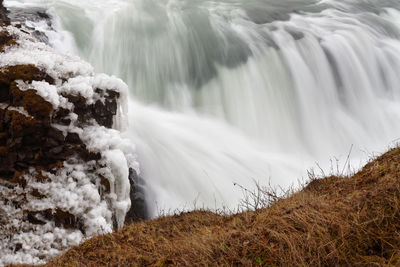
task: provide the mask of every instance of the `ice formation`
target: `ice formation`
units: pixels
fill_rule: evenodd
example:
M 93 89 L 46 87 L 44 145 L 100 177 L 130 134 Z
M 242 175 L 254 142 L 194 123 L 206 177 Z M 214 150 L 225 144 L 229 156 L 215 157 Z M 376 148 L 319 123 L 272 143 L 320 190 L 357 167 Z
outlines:
M 70 157 L 53 173 L 30 168 L 28 172 L 23 175 L 24 185 L 12 185 L 6 180 L 0 180 L 0 265 L 24 263 L 29 264 L 40 264 L 70 247 L 93 235 L 111 232 L 114 227 L 121 227 L 131 204 L 130 195 L 129 169 L 133 169 L 139 174 L 139 168 L 135 152 L 135 147 L 132 141 L 123 139 L 119 130 L 123 128 L 123 118 L 126 111 L 127 87 L 120 79 L 102 74 L 95 74 L 91 66 L 77 57 L 58 53 L 46 44 L 34 41 L 31 36 L 12 26 L 3 28 L 16 39 L 17 45 L 7 48 L 0 55 L 0 68 L 21 65 L 33 65 L 55 79 L 53 85 L 45 81 L 18 81 L 17 85 L 19 90 L 35 89 L 37 94 L 52 105 L 54 110 L 61 108 L 74 112 L 74 105 L 65 95 L 83 97 L 88 105 L 104 100 L 104 92 L 111 90 L 119 94 L 117 114 L 114 118 L 113 129 L 102 126 L 93 119 L 85 123 L 79 123 L 77 114 L 70 112 L 68 125 L 52 124 L 54 128 L 62 131 L 65 137 L 69 133 L 77 133 L 89 152 L 100 154 L 100 159 L 86 161 L 78 157 Z M 9 110 L 17 111 L 24 116 L 30 116 L 22 107 L 8 107 Z M 49 220 L 53 216 L 77 221 L 66 223 Z M 32 213 L 33 219 L 26 220 L 26 210 Z M 46 177 L 46 181 L 39 181 L 36 177 Z M 108 181 L 109 188 L 105 189 L 104 180 Z M 32 223 L 32 220 L 39 220 L 40 224 Z M 1 107 L 7 107 L 4 102 Z

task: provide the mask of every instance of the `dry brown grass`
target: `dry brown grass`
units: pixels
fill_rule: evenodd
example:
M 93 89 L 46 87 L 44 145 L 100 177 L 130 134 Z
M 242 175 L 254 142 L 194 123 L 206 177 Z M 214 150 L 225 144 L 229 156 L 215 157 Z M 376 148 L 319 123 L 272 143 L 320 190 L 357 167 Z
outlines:
M 359 172 L 350 178 L 328 177 L 310 182 L 303 190 L 288 197 L 277 201 L 270 208 L 228 216 L 220 216 L 209 212 L 199 211 L 132 224 L 115 233 L 96 237 L 73 249 L 51 262 L 46 266 L 164 266 L 168 265 L 191 266 L 380 266 L 400 266 L 400 149 L 396 148 L 372 161 Z

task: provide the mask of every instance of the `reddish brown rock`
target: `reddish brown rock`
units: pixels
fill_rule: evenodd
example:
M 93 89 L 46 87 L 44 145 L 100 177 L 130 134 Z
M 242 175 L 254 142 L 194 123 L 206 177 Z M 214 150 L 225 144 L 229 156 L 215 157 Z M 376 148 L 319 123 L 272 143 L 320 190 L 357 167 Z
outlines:
M 16 87 L 15 81 L 20 80 L 28 82 L 37 81 L 43 81 L 43 80 L 52 84 L 54 83 L 54 79 L 36 67 L 32 65 L 17 65 L 15 66 L 10 66 L 2 69 L 0 75 L 0 102 L 12 103 L 11 102 L 14 95 L 10 94 L 11 89 Z M 20 96 L 18 92 L 14 92 L 16 100 L 16 105 L 18 105 L 18 101 L 21 101 Z

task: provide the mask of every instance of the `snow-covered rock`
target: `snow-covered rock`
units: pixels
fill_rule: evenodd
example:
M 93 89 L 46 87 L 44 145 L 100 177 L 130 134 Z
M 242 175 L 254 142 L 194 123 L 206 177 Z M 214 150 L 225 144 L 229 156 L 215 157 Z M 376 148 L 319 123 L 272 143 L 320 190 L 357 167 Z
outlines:
M 12 26 L 2 26 L 0 34 L 0 216 L 0 265 L 15 263 L 39 264 L 69 248 L 96 234 L 108 233 L 124 224 L 126 214 L 131 209 L 130 192 L 134 178 L 140 172 L 133 143 L 122 138 L 120 132 L 124 125 L 124 115 L 126 111 L 127 85 L 119 79 L 102 74 L 95 74 L 92 67 L 87 63 L 74 56 L 59 54 L 47 45 L 36 41 L 28 34 Z

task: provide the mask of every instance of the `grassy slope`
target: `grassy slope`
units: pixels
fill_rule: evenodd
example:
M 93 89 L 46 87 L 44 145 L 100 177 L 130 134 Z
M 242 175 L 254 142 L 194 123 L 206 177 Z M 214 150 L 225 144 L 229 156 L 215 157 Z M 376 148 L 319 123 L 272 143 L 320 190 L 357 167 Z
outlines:
M 349 178 L 330 177 L 313 181 L 301 191 L 278 201 L 269 208 L 253 212 L 249 212 L 227 217 L 219 216 L 209 212 L 193 212 L 175 216 L 162 218 L 152 221 L 131 224 L 118 232 L 93 238 L 80 246 L 73 248 L 59 258 L 53 260 L 47 266 L 103 266 L 107 264 L 125 266 L 145 265 L 164 266 L 169 264 L 190 266 L 243 265 L 247 266 L 276 265 L 292 266 L 297 265 L 328 266 L 341 265 L 396 265 L 400 267 L 400 149 L 396 147 L 367 165 L 360 172 Z

